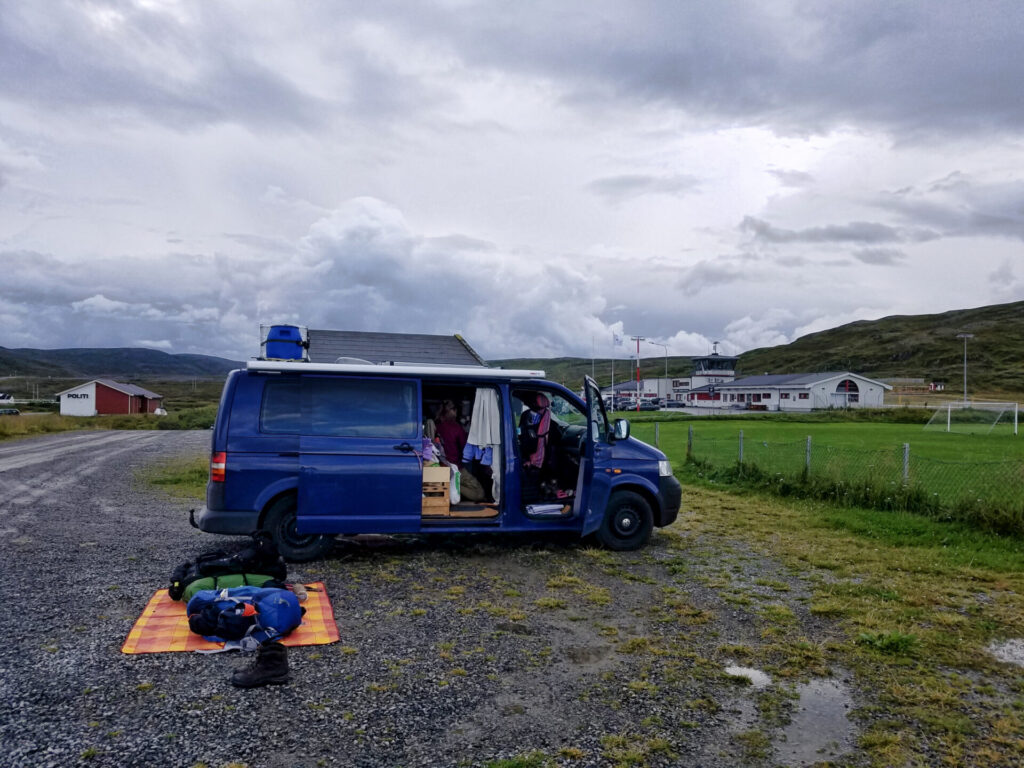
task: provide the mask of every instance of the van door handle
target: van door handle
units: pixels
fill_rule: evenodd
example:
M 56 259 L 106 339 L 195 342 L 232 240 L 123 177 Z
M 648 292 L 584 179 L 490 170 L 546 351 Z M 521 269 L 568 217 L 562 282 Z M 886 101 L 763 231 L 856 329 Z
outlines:
M 404 442 L 400 444 L 393 446 L 395 450 L 401 451 L 405 454 L 414 450 L 413 446 L 407 442 Z

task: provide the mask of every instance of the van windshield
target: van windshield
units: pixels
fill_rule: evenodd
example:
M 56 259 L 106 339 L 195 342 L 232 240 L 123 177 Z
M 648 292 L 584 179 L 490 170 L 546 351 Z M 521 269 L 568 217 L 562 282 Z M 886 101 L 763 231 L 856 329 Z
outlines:
M 587 422 L 585 414 L 574 405 L 557 394 L 549 395 L 551 401 L 550 408 L 553 420 L 563 426 L 585 425 Z

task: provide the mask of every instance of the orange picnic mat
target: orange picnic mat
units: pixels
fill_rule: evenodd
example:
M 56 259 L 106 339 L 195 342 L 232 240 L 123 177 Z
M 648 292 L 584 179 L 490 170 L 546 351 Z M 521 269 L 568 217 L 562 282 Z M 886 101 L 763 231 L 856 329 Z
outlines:
M 211 650 L 220 648 L 222 644 L 208 641 L 189 630 L 185 602 L 173 601 L 165 588 L 155 593 L 130 631 L 121 651 L 126 654 L 136 654 L 179 651 Z M 280 640 L 286 646 L 321 645 L 339 641 L 339 634 L 334 618 L 333 610 L 322 582 L 307 584 L 308 598 L 302 605 L 306 610 L 300 626 Z

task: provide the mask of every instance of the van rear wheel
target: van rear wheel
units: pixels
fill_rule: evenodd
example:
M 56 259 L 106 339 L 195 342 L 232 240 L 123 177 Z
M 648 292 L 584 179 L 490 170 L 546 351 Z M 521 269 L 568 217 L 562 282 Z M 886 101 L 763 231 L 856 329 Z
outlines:
M 300 535 L 297 530 L 296 500 L 294 496 L 285 496 L 274 502 L 268 510 L 265 519 L 263 529 L 270 533 L 279 552 L 287 560 L 293 562 L 304 562 L 322 558 L 333 548 L 334 537 L 327 534 L 314 534 Z
M 595 534 L 597 541 L 606 548 L 617 551 L 626 551 L 638 549 L 646 544 L 650 537 L 653 529 L 653 513 L 649 504 L 644 497 L 637 493 L 623 490 L 614 493 L 607 504 L 602 524 Z

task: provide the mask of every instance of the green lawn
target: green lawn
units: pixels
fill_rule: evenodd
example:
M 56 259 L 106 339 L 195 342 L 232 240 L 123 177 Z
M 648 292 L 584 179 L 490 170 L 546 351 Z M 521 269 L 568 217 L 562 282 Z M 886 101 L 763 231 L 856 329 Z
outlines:
M 700 453 L 702 441 L 717 441 L 738 448 L 738 433 L 743 429 L 745 442 L 798 443 L 803 450 L 807 436 L 811 436 L 812 444 L 846 449 L 869 450 L 893 449 L 901 451 L 904 443 L 910 443 L 912 455 L 947 461 L 1003 461 L 1007 459 L 1024 460 L 1024 435 L 1015 436 L 1006 432 L 983 435 L 968 435 L 927 430 L 919 424 L 879 423 L 866 422 L 826 423 L 777 421 L 768 416 L 743 420 L 672 421 L 660 424 L 661 448 L 674 458 L 682 458 L 685 454 L 688 426 L 693 425 L 696 452 Z M 640 439 L 653 444 L 654 423 L 633 423 L 632 434 Z
M 968 435 L 925 430 L 921 424 L 819 421 L 798 422 L 762 417 L 747 419 L 671 421 L 659 424 L 659 445 L 680 471 L 695 480 L 734 485 L 752 485 L 784 495 L 806 496 L 873 508 L 909 510 L 945 519 L 956 519 L 1001 533 L 1024 534 L 1024 438 L 1010 434 Z M 655 423 L 641 422 L 632 426 L 635 437 L 654 444 Z M 688 428 L 693 427 L 693 465 L 685 465 Z M 738 466 L 740 430 L 743 434 L 743 464 Z M 807 437 L 811 437 L 809 464 Z M 905 457 L 904 444 L 910 445 Z

